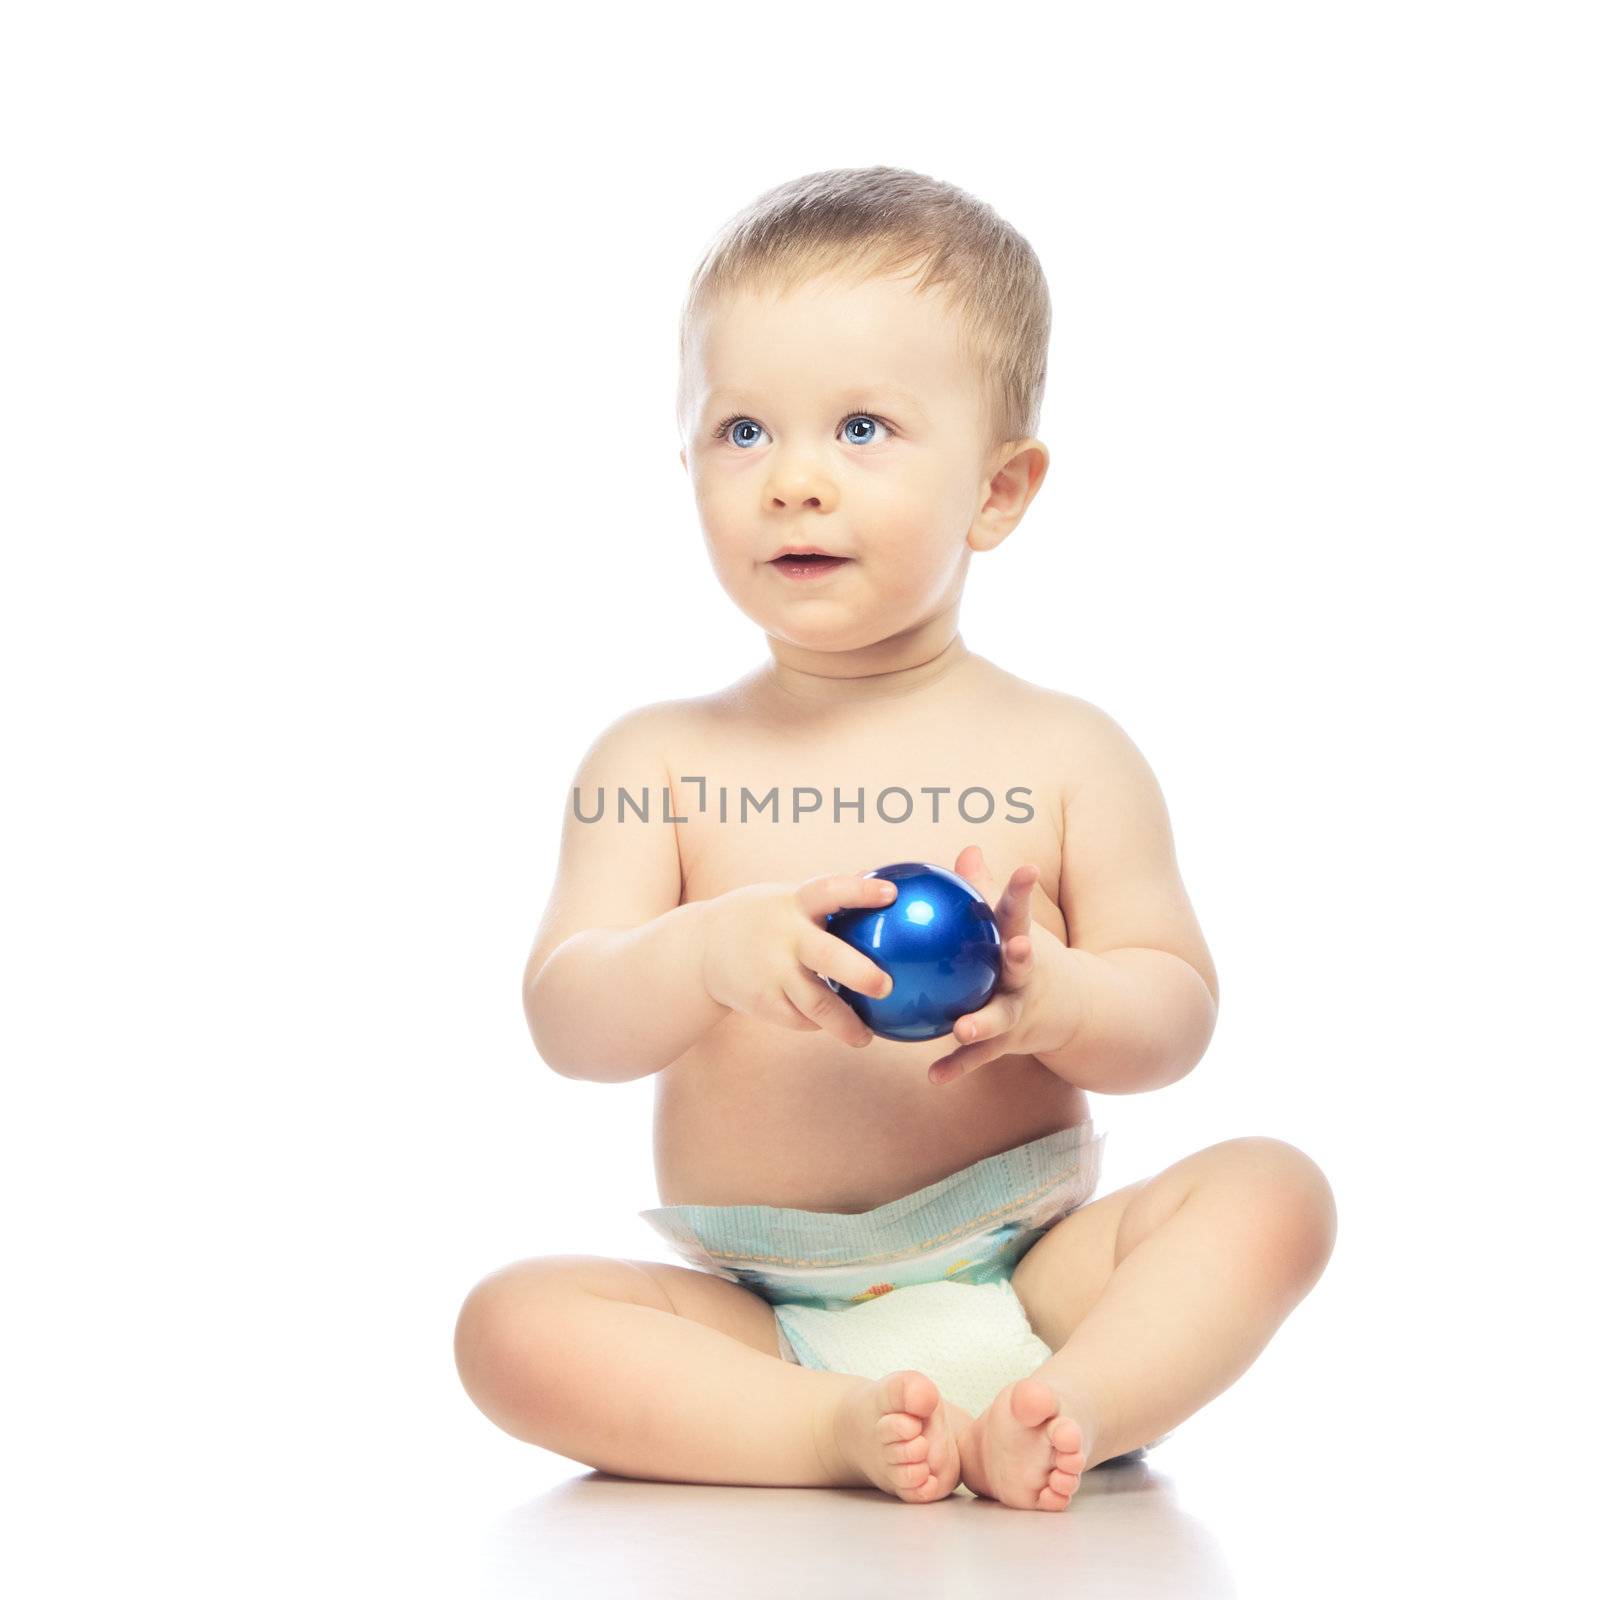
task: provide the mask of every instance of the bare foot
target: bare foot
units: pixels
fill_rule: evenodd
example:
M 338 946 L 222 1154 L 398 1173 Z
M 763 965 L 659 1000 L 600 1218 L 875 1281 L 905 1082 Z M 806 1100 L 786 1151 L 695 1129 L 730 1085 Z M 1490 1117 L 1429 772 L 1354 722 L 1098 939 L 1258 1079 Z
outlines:
M 962 1462 L 956 1444 L 957 1430 L 971 1425 L 971 1415 L 942 1399 L 934 1380 L 916 1370 L 901 1370 L 879 1379 L 862 1378 L 857 1389 L 844 1395 L 834 1416 L 834 1439 L 844 1464 L 878 1487 L 911 1503 L 929 1502 L 949 1495 L 960 1479 Z
M 1019 1509 L 1065 1510 L 1078 1487 L 1092 1441 L 1092 1422 L 1084 1408 L 1042 1380 L 1027 1377 L 1003 1388 L 983 1413 L 958 1435 L 962 1481 L 975 1493 Z

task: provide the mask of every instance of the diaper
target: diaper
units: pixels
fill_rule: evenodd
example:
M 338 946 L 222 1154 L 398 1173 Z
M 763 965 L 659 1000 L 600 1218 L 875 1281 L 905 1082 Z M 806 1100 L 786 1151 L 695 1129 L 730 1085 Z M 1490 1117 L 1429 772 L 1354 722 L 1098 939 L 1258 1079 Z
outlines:
M 774 1307 L 782 1356 L 795 1364 L 876 1379 L 907 1367 L 925 1372 L 951 1402 L 976 1417 L 1009 1384 L 1034 1372 L 1053 1352 L 1033 1331 L 1010 1281 L 1016 1265 L 1051 1225 L 1092 1198 L 1098 1179 L 1104 1139 L 1087 1121 L 980 1160 L 930 1185 L 861 1213 L 821 1212 L 761 1205 L 656 1207 L 638 1213 L 688 1262 L 758 1293 Z

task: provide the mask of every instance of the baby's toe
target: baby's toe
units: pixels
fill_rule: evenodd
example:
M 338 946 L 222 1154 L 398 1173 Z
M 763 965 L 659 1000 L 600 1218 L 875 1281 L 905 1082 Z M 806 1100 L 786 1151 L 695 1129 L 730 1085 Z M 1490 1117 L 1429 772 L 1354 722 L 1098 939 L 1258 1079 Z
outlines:
M 888 1444 L 912 1440 L 923 1432 L 923 1418 L 906 1413 L 893 1411 L 882 1413 L 874 1427 L 880 1443 Z
M 1051 1429 L 1049 1437 L 1052 1445 L 1058 1454 L 1070 1455 L 1082 1452 L 1083 1434 L 1080 1425 L 1071 1417 L 1061 1417 Z
M 929 1455 L 930 1447 L 928 1438 L 923 1434 L 915 1438 L 891 1444 L 885 1447 L 884 1454 L 885 1460 L 891 1463 L 902 1464 L 925 1461 Z

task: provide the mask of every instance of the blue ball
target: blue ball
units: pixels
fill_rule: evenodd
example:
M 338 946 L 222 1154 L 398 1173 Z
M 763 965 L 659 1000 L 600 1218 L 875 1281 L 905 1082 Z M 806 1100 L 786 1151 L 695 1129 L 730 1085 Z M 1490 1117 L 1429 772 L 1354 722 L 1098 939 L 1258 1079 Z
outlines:
M 997 989 L 1002 967 L 1001 941 L 994 913 L 984 896 L 954 872 L 927 863 L 907 862 L 886 866 L 864 874 L 867 879 L 889 879 L 897 885 L 896 899 L 887 907 L 849 907 L 829 914 L 825 929 L 864 954 L 893 978 L 893 989 L 886 998 L 868 997 L 825 976 L 824 980 L 877 1036 L 914 1043 L 949 1035 L 957 1018 L 982 1008 Z

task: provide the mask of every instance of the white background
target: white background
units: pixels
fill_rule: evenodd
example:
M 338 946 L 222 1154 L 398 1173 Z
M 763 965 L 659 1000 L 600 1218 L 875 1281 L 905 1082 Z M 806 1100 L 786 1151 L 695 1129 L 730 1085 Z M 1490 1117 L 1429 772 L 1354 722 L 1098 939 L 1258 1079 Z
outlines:
M 151 1574 L 170 1592 L 463 1593 L 496 1520 L 581 1468 L 498 1434 L 458 1387 L 450 1333 L 466 1289 L 510 1258 L 562 1251 L 675 1259 L 649 1230 L 651 1079 L 611 1087 L 558 1079 L 533 1054 L 517 995 L 577 758 L 602 724 L 643 701 L 709 692 L 761 660 L 765 641 L 718 589 L 701 544 L 672 415 L 676 314 L 689 271 L 717 225 L 767 186 L 819 168 L 892 163 L 950 179 L 994 204 L 1038 249 L 1054 295 L 1045 486 L 1015 536 L 973 565 L 961 619 L 969 648 L 1115 715 L 1156 767 L 1224 994 L 1208 1058 L 1168 1092 L 1095 1101 L 1111 1189 L 1236 1134 L 1287 1138 L 1330 1175 L 1342 1225 L 1330 1268 L 1250 1373 L 1189 1425 L 1168 1466 L 1217 1537 L 1242 1593 L 1341 1590 L 1411 1563 L 1477 1593 L 1558 1559 L 1591 1450 L 1593 1324 L 1576 1320 L 1593 1268 L 1593 548 L 1596 536 L 1595 52 L 1579 5 L 878 6 L 791 14 L 715 5 L 562 14 L 514 5 L 11 7 L 1 28 L 0 647 L 4 669 L 4 1055 L 10 1553 L 39 1595 Z

